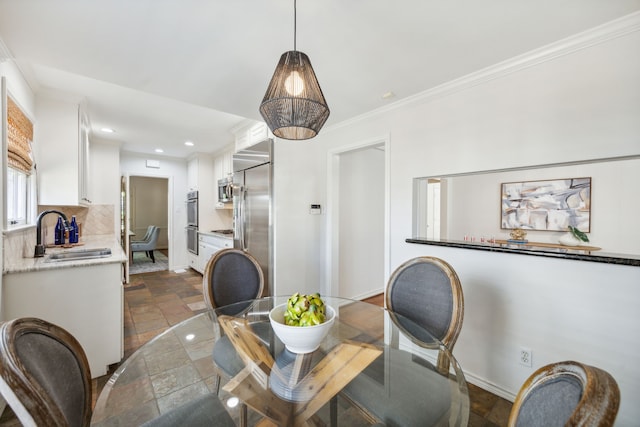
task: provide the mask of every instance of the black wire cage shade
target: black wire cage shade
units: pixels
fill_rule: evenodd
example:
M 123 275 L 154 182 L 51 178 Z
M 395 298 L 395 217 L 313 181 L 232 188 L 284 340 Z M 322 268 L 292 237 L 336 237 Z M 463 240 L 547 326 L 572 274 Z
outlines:
M 278 137 L 291 140 L 303 140 L 315 137 L 329 117 L 330 111 L 316 77 L 308 56 L 302 52 L 294 50 L 283 53 L 280 59 L 259 109 L 262 116 L 273 134 Z

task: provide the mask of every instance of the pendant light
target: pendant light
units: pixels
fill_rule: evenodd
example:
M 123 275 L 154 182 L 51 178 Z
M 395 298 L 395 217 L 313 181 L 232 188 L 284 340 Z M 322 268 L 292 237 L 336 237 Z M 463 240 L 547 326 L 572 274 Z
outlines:
M 266 92 L 259 109 L 262 116 L 273 134 L 280 138 L 292 140 L 303 140 L 315 137 L 326 121 L 330 112 L 310 62 L 308 56 L 302 52 L 296 50 L 296 0 L 294 0 L 294 50 L 285 52 L 281 57 Z

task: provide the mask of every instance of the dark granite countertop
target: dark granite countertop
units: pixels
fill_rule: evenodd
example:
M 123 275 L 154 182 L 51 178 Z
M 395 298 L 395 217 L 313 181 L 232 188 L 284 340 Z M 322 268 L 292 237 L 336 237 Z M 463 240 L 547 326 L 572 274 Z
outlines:
M 505 244 L 497 243 L 487 243 L 460 241 L 442 239 L 436 240 L 417 237 L 405 239 L 406 243 L 411 243 L 476 250 L 546 257 L 621 265 L 634 266 L 640 267 L 640 255 L 609 253 L 598 250 L 598 251 L 581 250 L 562 248 L 549 248 L 509 243 Z

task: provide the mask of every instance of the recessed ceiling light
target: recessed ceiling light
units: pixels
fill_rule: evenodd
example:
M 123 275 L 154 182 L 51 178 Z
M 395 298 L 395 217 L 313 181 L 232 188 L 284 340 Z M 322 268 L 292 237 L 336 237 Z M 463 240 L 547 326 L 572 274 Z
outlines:
M 186 141 L 185 140 L 184 145 L 192 147 L 190 146 L 194 146 L 194 143 L 191 141 Z
M 105 127 L 106 128 L 101 128 L 101 131 L 107 133 L 115 133 L 115 130 L 111 128 L 107 128 Z
M 164 151 L 164 150 L 160 148 L 156 148 L 154 151 L 157 153 L 163 153 Z

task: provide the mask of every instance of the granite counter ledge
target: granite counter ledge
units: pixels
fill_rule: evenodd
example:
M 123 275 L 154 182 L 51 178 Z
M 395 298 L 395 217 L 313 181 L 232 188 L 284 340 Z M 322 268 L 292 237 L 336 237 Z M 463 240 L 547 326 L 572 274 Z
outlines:
M 46 248 L 45 256 L 40 258 L 28 257 L 13 260 L 10 265 L 4 265 L 3 274 L 21 273 L 26 272 L 88 266 L 115 263 L 123 263 L 127 261 L 126 255 L 119 243 L 113 235 L 88 235 L 82 237 L 80 241 L 83 245 L 70 248 L 64 248 L 54 247 Z M 91 249 L 108 248 L 111 250 L 111 256 L 102 258 L 96 258 L 72 260 L 53 262 L 46 262 L 47 255 L 72 250 Z
M 590 251 L 559 248 L 544 248 L 533 246 L 526 246 L 515 244 L 486 243 L 461 241 L 442 239 L 437 240 L 417 237 L 415 238 L 408 238 L 404 241 L 409 243 L 466 249 L 534 256 L 548 257 L 573 260 L 632 266 L 640 267 L 640 255 L 611 253 L 600 251 Z

